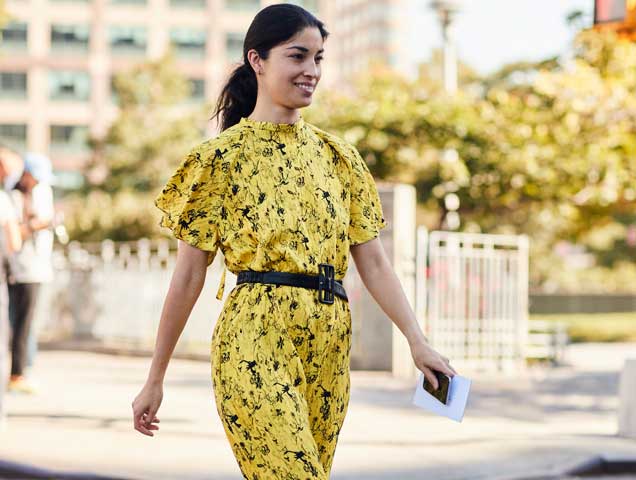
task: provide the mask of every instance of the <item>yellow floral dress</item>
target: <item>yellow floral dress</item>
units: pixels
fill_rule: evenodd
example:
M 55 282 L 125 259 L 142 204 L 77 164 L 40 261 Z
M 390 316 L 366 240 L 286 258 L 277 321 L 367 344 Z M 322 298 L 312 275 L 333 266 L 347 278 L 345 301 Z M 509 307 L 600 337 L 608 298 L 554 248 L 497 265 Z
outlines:
M 300 119 L 293 124 L 279 124 L 242 118 L 240 122 L 189 151 L 154 202 L 163 213 L 160 225 L 170 228 L 176 237 L 208 253 L 208 266 L 221 247 L 227 268 L 237 275 L 240 270 L 297 272 L 318 275 L 318 263 L 333 263 L 336 279 L 342 279 L 347 270 L 350 246 L 374 239 L 386 225 L 375 183 L 364 160 L 352 145 Z M 328 479 L 338 436 L 346 414 L 350 394 L 349 359 L 351 344 L 351 320 L 348 302 L 336 296 L 333 304 L 319 303 L 316 290 L 273 284 L 245 283 L 235 286 L 228 295 L 211 336 L 211 374 L 217 410 L 243 476 L 249 480 L 280 479 Z M 216 298 L 222 298 L 223 280 Z

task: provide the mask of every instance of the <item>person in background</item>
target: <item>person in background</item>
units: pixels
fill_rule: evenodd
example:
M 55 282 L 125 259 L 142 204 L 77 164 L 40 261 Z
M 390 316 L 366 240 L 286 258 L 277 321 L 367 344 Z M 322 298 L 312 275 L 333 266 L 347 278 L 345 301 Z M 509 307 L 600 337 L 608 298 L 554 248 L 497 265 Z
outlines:
M 23 243 L 22 248 L 11 256 L 8 292 L 10 321 L 13 332 L 11 346 L 12 353 L 11 374 L 8 389 L 23 393 L 35 393 L 36 387 L 26 376 L 25 371 L 27 360 L 29 337 L 34 334 L 33 319 L 41 284 L 53 280 L 52 256 L 53 240 L 52 226 L 54 217 L 51 162 L 46 156 L 34 153 L 26 153 L 24 160 L 24 170 L 11 194 L 12 200 L 18 216 Z
M 6 370 L 10 333 L 8 313 L 9 302 L 6 269 L 5 268 L 10 256 L 21 248 L 22 240 L 15 210 L 8 194 L 4 189 L 0 189 L 0 432 L 7 430 L 7 416 L 4 396 L 8 374 Z M 17 166 L 22 164 L 18 154 L 7 147 L 0 145 L 0 185 L 5 185 L 14 183 L 16 177 L 14 171 Z

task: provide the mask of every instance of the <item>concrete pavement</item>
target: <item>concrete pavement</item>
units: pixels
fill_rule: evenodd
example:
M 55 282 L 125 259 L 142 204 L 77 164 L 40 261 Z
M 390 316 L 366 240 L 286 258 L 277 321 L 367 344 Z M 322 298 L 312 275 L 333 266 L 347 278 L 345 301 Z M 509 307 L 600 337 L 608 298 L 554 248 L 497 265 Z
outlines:
M 418 479 L 455 480 L 483 479 L 502 480 L 560 473 L 598 455 L 636 459 L 636 440 L 617 437 L 618 381 L 624 358 L 636 356 L 636 344 L 586 344 L 570 346 L 564 367 L 537 367 L 518 377 L 459 371 L 473 381 L 465 417 L 461 423 L 432 415 L 411 405 L 414 385 L 379 372 L 352 372 L 352 395 L 347 418 L 342 430 L 332 472 L 333 480 Z M 151 439 L 132 429 L 131 403 L 142 385 L 150 362 L 149 358 L 66 351 L 40 351 L 33 373 L 40 386 L 39 394 L 32 396 L 11 393 L 8 398 L 8 431 L 0 434 L 0 461 L 18 462 L 46 469 L 87 472 L 124 479 L 241 480 L 241 476 L 216 413 L 208 362 L 173 359 L 166 375 L 163 403 L 157 417 L 161 418 L 160 431 Z

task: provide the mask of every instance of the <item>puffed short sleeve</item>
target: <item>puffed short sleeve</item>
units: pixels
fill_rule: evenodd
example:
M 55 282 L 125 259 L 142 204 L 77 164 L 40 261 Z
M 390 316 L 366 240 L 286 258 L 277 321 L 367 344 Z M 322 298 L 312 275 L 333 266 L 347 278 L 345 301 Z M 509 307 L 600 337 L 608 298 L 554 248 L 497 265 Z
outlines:
M 222 169 L 220 162 L 215 162 L 215 152 L 204 143 L 194 148 L 186 155 L 154 201 L 155 206 L 161 210 L 162 216 L 159 225 L 171 229 L 174 236 L 197 248 L 208 252 L 207 266 L 212 263 L 218 249 L 220 236 L 219 229 L 225 215 L 223 204 L 227 181 Z
M 376 184 L 366 163 L 355 147 L 351 146 L 349 155 L 351 162 L 350 191 L 351 195 L 350 202 L 350 220 L 348 233 L 350 246 L 363 243 L 377 237 L 381 229 L 387 226 L 384 216 Z

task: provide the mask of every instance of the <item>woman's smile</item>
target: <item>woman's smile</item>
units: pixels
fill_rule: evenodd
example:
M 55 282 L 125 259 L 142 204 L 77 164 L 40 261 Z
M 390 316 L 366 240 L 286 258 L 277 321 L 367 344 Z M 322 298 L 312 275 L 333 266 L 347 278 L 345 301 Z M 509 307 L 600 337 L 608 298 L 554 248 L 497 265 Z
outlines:
M 295 82 L 294 85 L 303 91 L 311 95 L 314 91 L 315 87 L 315 84 L 308 83 L 304 82 Z

